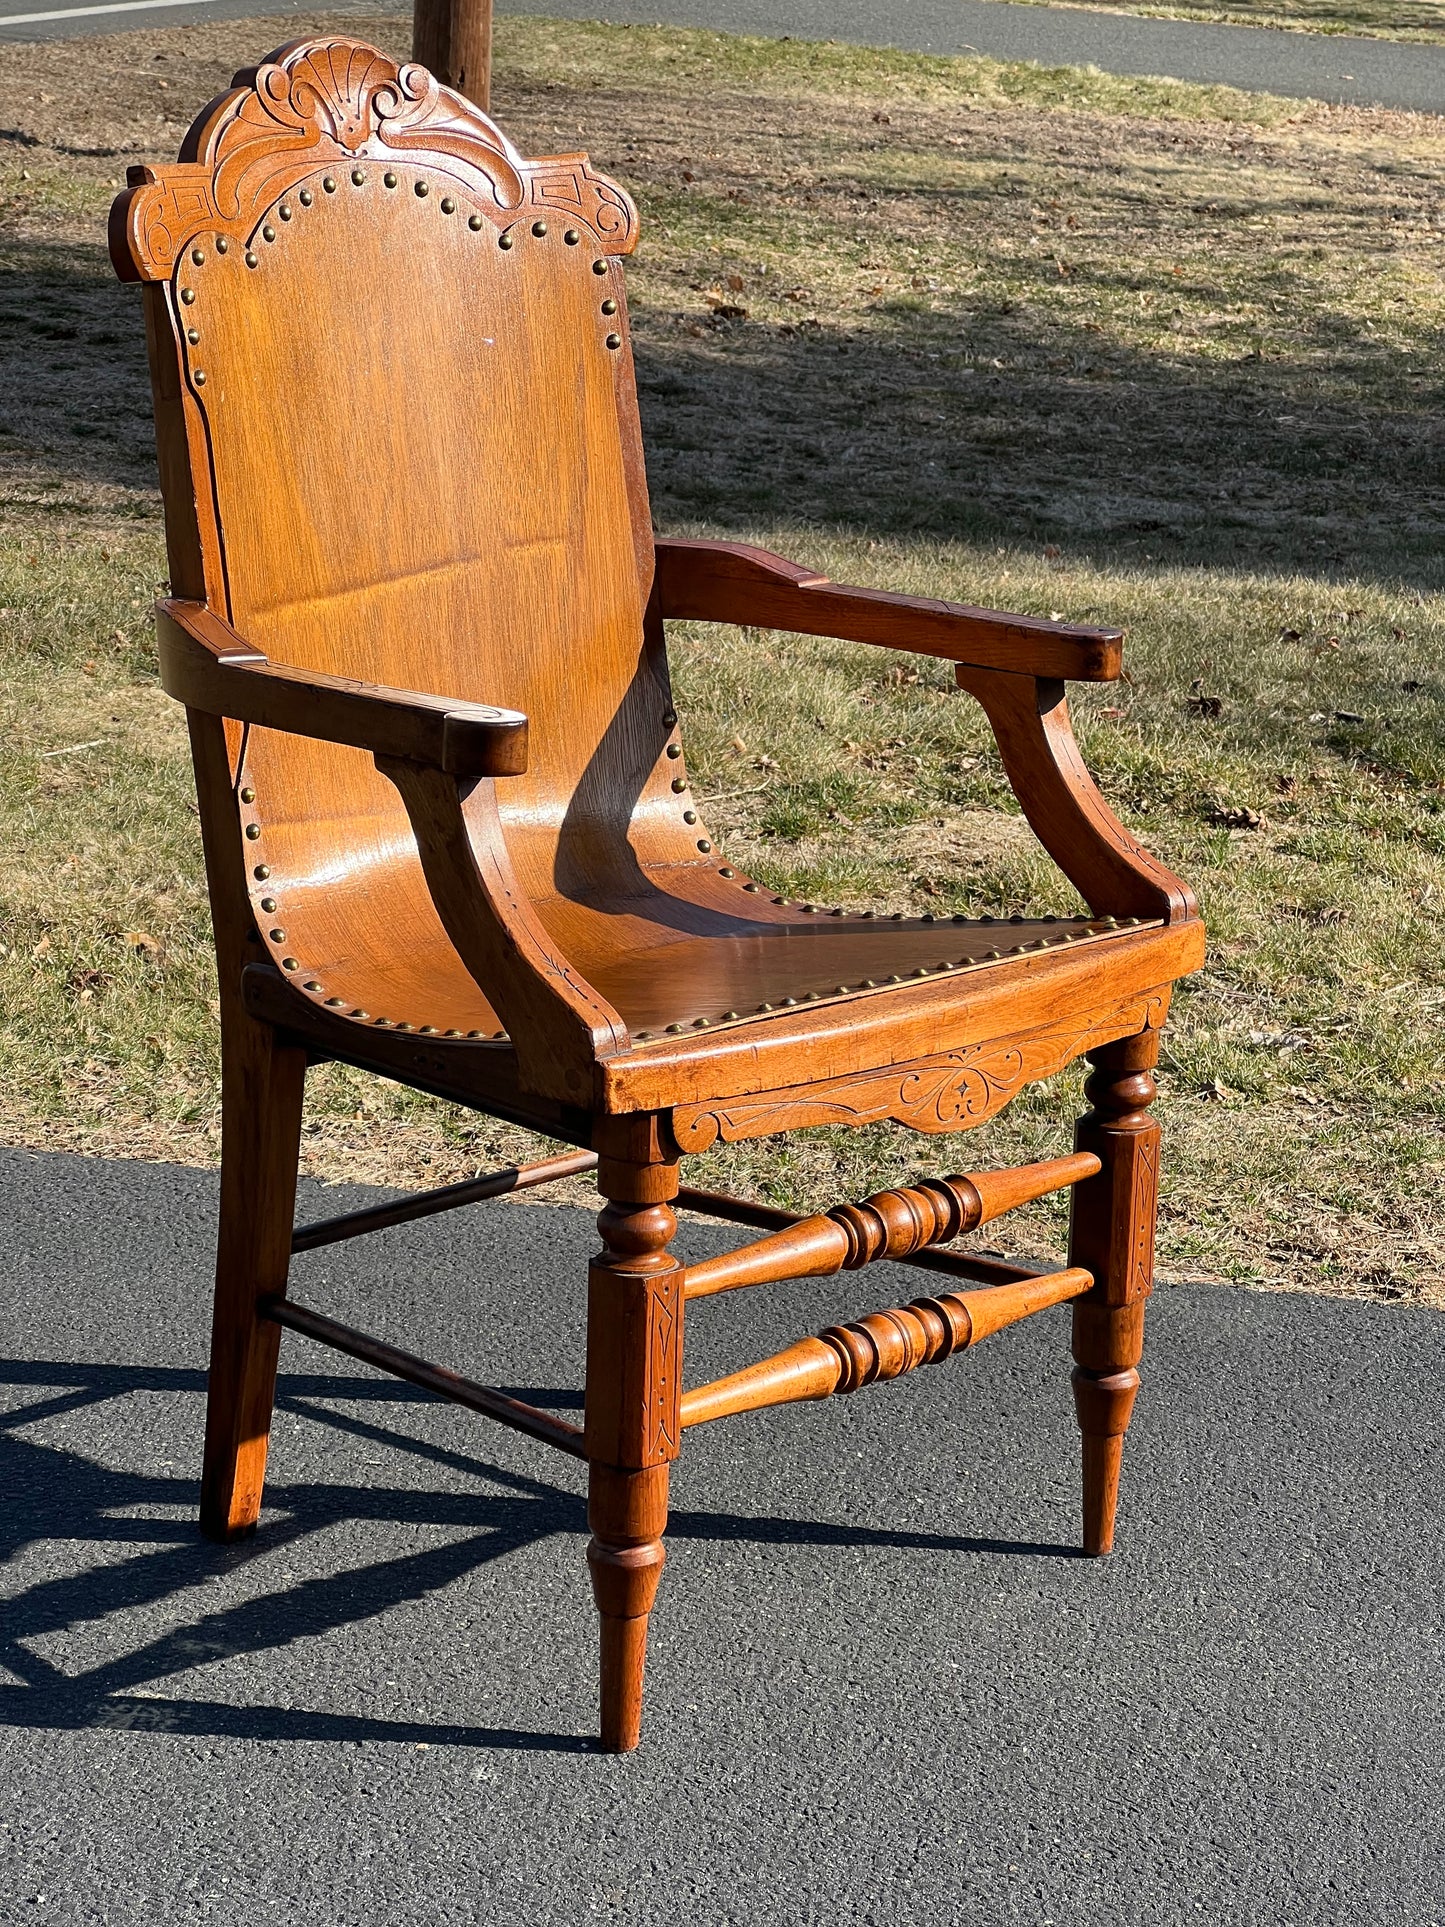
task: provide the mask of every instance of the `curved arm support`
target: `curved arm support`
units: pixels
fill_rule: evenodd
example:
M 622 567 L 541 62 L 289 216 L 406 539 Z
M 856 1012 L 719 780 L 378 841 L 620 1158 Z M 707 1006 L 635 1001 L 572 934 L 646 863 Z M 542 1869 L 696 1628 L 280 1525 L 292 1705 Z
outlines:
M 429 764 L 458 778 L 523 774 L 527 766 L 527 717 L 519 712 L 382 686 L 274 663 L 202 603 L 169 598 L 157 604 L 157 633 L 162 687 L 190 709 L 259 726 Z
M 558 950 L 517 881 L 507 851 L 491 782 L 461 783 L 435 767 L 378 755 L 377 767 L 399 789 L 408 813 L 430 893 L 444 928 L 472 976 L 503 1021 L 517 1055 L 522 1083 L 539 1095 L 574 1104 L 591 1103 L 595 1062 L 628 1051 L 632 1042 L 622 1018 Z
M 1122 668 L 1122 633 L 988 610 L 942 600 L 841 585 L 759 548 L 728 542 L 662 538 L 656 542 L 656 589 L 662 617 L 719 621 L 829 637 L 1009 671 L 1093 681 L 1116 680 Z
M 1173 924 L 1197 916 L 1196 900 L 1187 886 L 1134 839 L 1106 804 L 1085 764 L 1074 736 L 1062 680 L 997 672 L 958 665 L 956 682 L 980 702 L 993 729 L 1007 777 L 1035 834 L 1096 915 L 1137 916 Z

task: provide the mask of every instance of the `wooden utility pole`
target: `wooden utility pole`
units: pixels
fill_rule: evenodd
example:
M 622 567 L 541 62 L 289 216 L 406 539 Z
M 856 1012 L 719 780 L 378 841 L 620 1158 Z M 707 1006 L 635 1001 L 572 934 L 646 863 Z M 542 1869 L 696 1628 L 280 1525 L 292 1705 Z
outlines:
M 463 93 L 484 110 L 489 109 L 492 26 L 492 0 L 414 0 L 412 59 L 428 68 L 439 80 Z

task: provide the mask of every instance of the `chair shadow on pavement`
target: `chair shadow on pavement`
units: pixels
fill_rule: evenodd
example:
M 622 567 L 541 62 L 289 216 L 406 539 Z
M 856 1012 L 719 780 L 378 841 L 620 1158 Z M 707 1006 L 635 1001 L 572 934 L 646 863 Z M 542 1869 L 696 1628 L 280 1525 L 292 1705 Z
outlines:
M 0 1561 L 9 1562 L 36 1541 L 92 1544 L 99 1557 L 82 1569 L 39 1579 L 4 1603 L 0 1663 L 17 1683 L 0 1683 L 0 1725 L 54 1730 L 129 1729 L 246 1740 L 420 1743 L 566 1752 L 593 1750 L 586 1736 L 170 1696 L 154 1687 L 207 1663 L 275 1649 L 367 1620 L 450 1585 L 502 1556 L 556 1534 L 586 1532 L 584 1499 L 544 1481 L 429 1442 L 326 1402 L 391 1406 L 434 1402 L 411 1387 L 374 1378 L 290 1373 L 278 1380 L 277 1408 L 486 1482 L 488 1490 L 429 1490 L 408 1486 L 269 1481 L 263 1529 L 255 1538 L 226 1547 L 203 1540 L 195 1525 L 197 1477 L 149 1475 L 110 1467 L 70 1449 L 17 1435 L 25 1428 L 133 1394 L 203 1395 L 206 1375 L 197 1369 L 0 1360 L 0 1385 L 45 1387 L 45 1395 L 0 1414 Z M 325 1573 L 202 1613 L 127 1652 L 72 1673 L 35 1649 L 71 1629 L 153 1606 L 347 1520 L 476 1529 L 460 1538 L 407 1555 Z M 1074 1547 L 709 1512 L 676 1511 L 669 1518 L 669 1538 L 897 1548 L 930 1552 L 1078 1557 Z M 518 1387 L 546 1406 L 577 1406 L 580 1394 Z

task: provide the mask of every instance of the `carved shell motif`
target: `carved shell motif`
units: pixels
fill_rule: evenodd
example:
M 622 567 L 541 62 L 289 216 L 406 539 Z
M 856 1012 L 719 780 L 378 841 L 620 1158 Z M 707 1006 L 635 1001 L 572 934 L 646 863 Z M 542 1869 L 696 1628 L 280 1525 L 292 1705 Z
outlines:
M 449 173 L 500 221 L 531 205 L 550 206 L 588 224 L 606 252 L 628 253 L 636 240 L 637 216 L 631 201 L 615 184 L 595 174 L 583 154 L 526 161 L 490 118 L 419 65 L 398 63 L 367 44 L 339 37 L 291 43 L 236 77 L 235 87 L 191 127 L 176 166 L 133 168 L 111 215 L 111 257 L 121 279 L 165 280 L 190 239 L 203 231 L 222 231 L 242 241 L 274 199 L 320 166 L 361 157 L 408 156 Z

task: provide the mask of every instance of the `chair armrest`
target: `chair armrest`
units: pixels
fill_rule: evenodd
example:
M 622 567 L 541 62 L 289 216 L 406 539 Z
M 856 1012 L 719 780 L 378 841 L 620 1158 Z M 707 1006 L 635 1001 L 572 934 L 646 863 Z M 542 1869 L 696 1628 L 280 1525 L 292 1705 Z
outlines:
M 190 708 L 262 727 L 361 748 L 372 753 L 429 766 L 463 779 L 523 774 L 527 765 L 527 718 L 522 713 L 337 677 L 272 662 L 202 603 L 167 598 L 157 605 L 158 647 L 163 688 Z
M 1196 900 L 1187 885 L 1133 838 L 1105 802 L 1083 760 L 1072 728 L 1062 679 L 1023 676 L 958 665 L 955 681 L 981 704 L 992 728 L 1008 780 L 1035 835 L 1096 915 L 1137 916 L 1171 925 L 1197 916 Z
M 663 617 L 721 621 L 872 644 L 991 669 L 1083 681 L 1111 681 L 1122 669 L 1121 631 L 1060 624 L 1025 616 L 1000 613 L 949 602 L 839 585 L 761 549 L 734 543 L 664 538 L 656 542 L 656 589 Z

